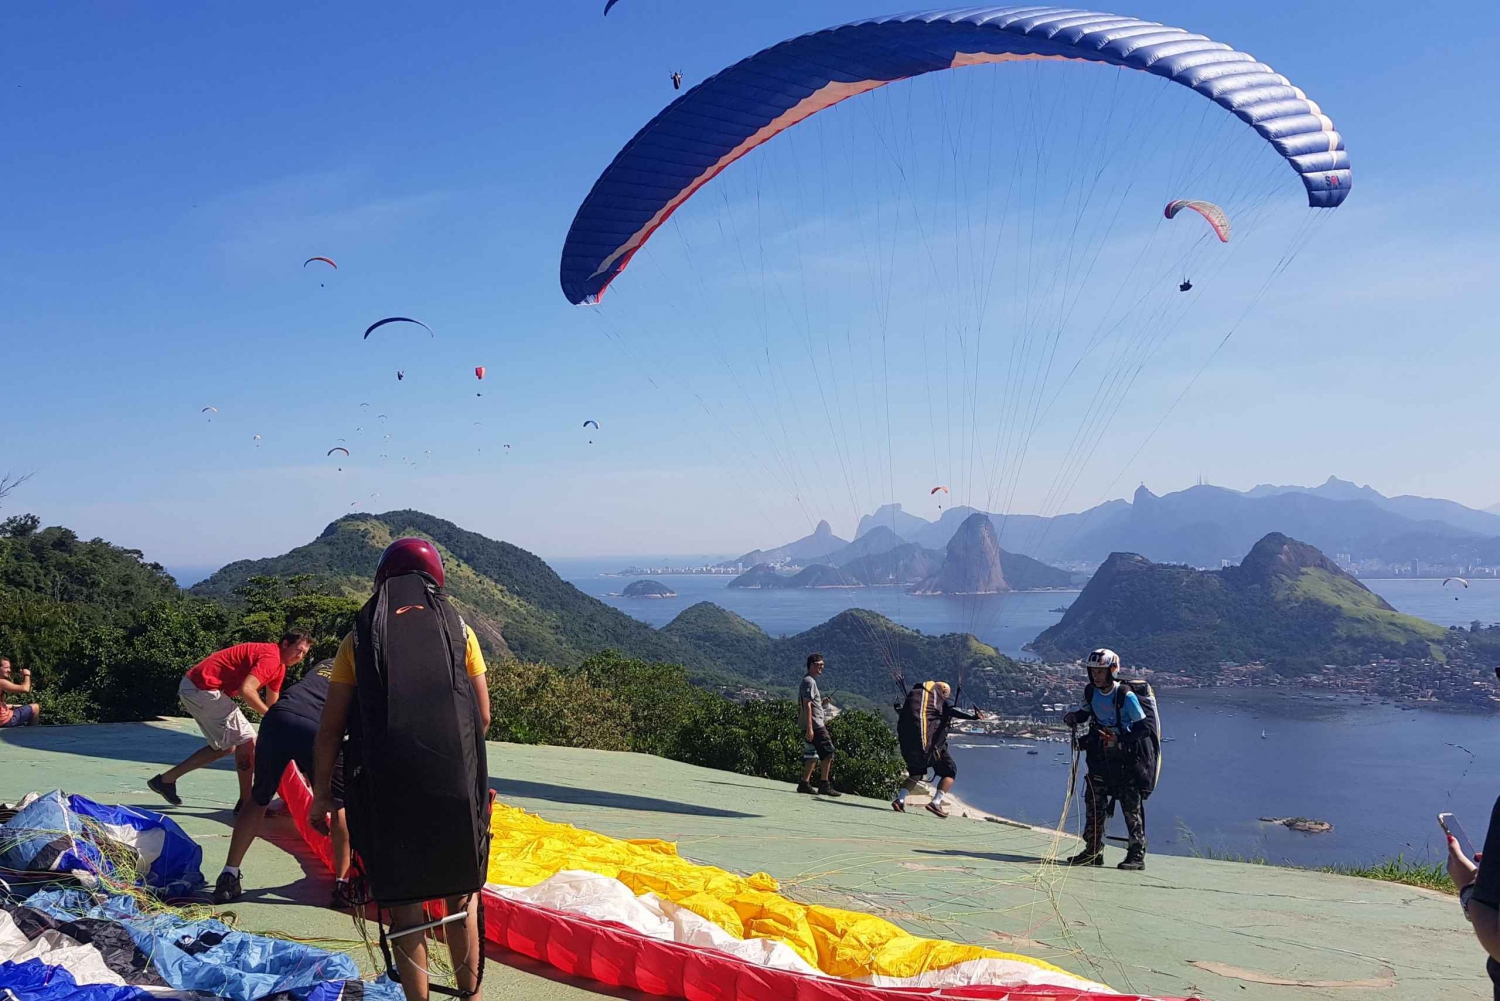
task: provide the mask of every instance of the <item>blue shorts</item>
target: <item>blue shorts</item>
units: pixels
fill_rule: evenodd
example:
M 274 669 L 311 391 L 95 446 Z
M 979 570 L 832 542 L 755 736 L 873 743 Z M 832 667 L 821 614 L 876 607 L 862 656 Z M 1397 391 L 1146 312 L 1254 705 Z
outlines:
M 0 728 L 19 727 L 29 725 L 33 720 L 34 713 L 31 704 L 27 704 L 12 707 L 12 715 L 5 723 L 0 724 Z

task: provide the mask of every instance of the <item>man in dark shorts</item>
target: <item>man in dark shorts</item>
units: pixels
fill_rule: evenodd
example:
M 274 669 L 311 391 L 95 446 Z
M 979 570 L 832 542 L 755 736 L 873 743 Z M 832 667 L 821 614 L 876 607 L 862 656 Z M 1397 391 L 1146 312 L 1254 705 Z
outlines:
M 1450 834 L 1448 838 L 1448 873 L 1460 891 L 1459 898 L 1465 915 L 1471 924 L 1477 939 L 1488 954 L 1486 968 L 1491 980 L 1495 1001 L 1500 1001 L 1500 799 L 1492 811 L 1483 851 L 1472 860 L 1467 857 L 1456 839 Z
M 797 788 L 797 792 L 835 797 L 842 795 L 831 786 L 831 770 L 836 749 L 827 729 L 827 718 L 823 698 L 816 680 L 826 666 L 821 653 L 812 653 L 806 660 L 806 672 L 799 690 L 799 717 L 805 741 L 803 754 L 804 770 L 802 779 Z M 812 785 L 814 771 L 821 761 L 821 774 L 819 786 Z
M 315 773 L 313 761 L 316 737 L 333 670 L 333 659 L 318 662 L 301 681 L 286 690 L 265 716 L 259 730 L 250 801 L 237 816 L 226 864 L 217 881 L 212 901 L 222 905 L 239 899 L 242 894 L 240 867 L 270 803 L 276 793 L 288 763 L 294 763 L 310 783 Z M 349 836 L 342 807 L 342 761 L 335 764 L 333 794 L 338 806 L 330 830 L 333 845 L 336 877 L 331 906 L 344 908 L 358 903 L 347 879 L 350 866 Z

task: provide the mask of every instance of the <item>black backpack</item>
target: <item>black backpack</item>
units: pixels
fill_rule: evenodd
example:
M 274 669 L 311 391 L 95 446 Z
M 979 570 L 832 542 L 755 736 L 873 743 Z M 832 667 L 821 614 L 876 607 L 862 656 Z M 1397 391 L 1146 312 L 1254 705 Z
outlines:
M 466 671 L 466 637 L 464 624 L 442 590 L 426 574 L 414 573 L 388 579 L 360 611 L 355 626 L 356 694 L 345 752 L 346 806 L 352 846 L 359 855 L 374 898 L 385 906 L 463 895 L 480 890 L 486 881 L 490 840 L 488 775 L 483 730 L 472 685 Z
M 1151 795 L 1159 780 L 1161 769 L 1161 724 L 1159 704 L 1153 688 L 1147 680 L 1120 680 L 1115 690 L 1113 700 L 1117 720 L 1122 712 L 1127 692 L 1134 691 L 1145 715 L 1144 719 L 1125 734 L 1120 747 L 1129 755 L 1131 776 L 1140 790 L 1143 799 Z M 1092 707 L 1092 698 L 1096 690 L 1090 681 L 1084 690 L 1084 705 Z

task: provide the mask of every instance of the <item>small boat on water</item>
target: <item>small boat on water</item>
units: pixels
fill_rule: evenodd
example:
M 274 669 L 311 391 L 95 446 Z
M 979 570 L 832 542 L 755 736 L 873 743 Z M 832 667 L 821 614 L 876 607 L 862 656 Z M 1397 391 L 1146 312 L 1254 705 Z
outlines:
M 1029 755 L 1038 755 L 1040 751 L 1032 749 L 1025 752 Z

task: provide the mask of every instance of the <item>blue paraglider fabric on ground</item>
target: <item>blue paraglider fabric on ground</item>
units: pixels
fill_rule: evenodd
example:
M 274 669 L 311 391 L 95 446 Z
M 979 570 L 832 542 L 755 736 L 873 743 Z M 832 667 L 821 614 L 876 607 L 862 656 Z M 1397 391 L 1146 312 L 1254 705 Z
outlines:
M 290 941 L 236 931 L 215 919 L 189 921 L 172 912 L 144 913 L 134 895 L 122 891 L 126 877 L 167 899 L 199 894 L 204 886 L 201 849 L 174 821 L 158 813 L 102 804 L 56 791 L 28 798 L 24 807 L 0 829 L 0 867 L 6 878 L 0 898 L 0 998 L 45 1001 L 130 1001 L 161 996 L 164 986 L 176 998 L 229 998 L 235 1001 L 341 1001 L 345 998 L 403 1001 L 402 988 L 388 981 L 363 983 L 351 957 Z M 136 854 L 128 873 L 116 865 L 122 846 Z M 66 879 L 88 888 L 55 888 Z
M 243 1001 L 252 1001 L 274 995 L 305 999 L 324 987 L 317 1001 L 343 997 L 344 981 L 358 980 L 359 972 L 351 957 L 289 941 L 235 931 L 216 920 L 187 921 L 171 914 L 141 915 L 132 896 L 111 896 L 100 902 L 78 889 L 35 894 L 26 905 L 60 919 L 92 918 L 117 921 L 127 929 L 139 949 L 151 958 L 152 966 L 169 987 Z M 365 998 L 394 1000 L 404 996 L 396 984 L 360 984 Z
M 201 848 L 171 819 L 158 813 L 121 806 L 99 804 L 87 798 L 55 790 L 35 797 L 0 829 L 0 868 L 20 877 L 9 880 L 16 889 L 69 876 L 91 885 L 96 878 L 121 878 L 112 859 L 121 848 L 135 854 L 131 881 L 148 887 L 165 898 L 193 896 L 204 887 Z M 110 843 L 108 852 L 100 846 L 105 838 Z
M 66 968 L 47 964 L 38 958 L 23 963 L 5 962 L 0 964 L 0 996 L 12 996 L 23 1001 L 142 1001 L 153 997 L 150 991 L 130 986 L 96 985 L 79 985 Z

